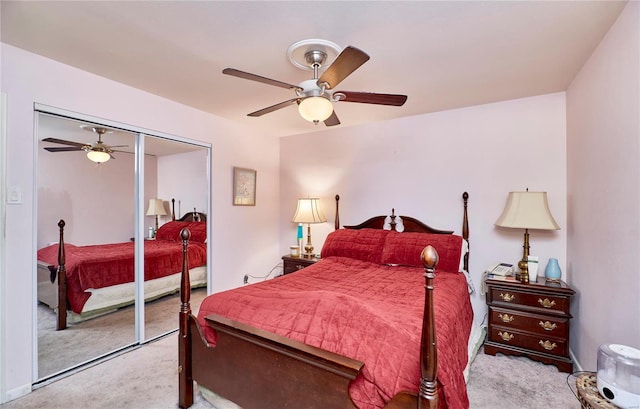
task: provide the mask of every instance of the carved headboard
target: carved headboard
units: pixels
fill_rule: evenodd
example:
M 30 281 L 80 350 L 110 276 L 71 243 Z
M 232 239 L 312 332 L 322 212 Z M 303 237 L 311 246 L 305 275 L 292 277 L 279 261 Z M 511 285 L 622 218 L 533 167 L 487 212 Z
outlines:
M 197 221 L 204 222 L 207 220 L 207 216 L 205 213 L 199 212 L 194 208 L 193 212 L 188 212 L 178 219 L 176 219 L 175 214 L 175 200 L 173 197 L 171 200 L 172 221 L 185 221 L 190 222 Z

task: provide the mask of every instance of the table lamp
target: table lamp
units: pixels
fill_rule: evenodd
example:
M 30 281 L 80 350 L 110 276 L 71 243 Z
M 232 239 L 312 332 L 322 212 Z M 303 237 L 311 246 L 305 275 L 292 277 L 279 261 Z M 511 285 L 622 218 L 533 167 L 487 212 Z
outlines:
M 146 215 L 149 216 L 155 216 L 155 228 L 154 233 L 158 231 L 159 223 L 158 216 L 163 215 L 167 215 L 164 206 L 162 199 L 150 199 L 148 209 Z
M 298 198 L 297 208 L 292 220 L 290 221 L 293 223 L 305 223 L 308 225 L 307 232 L 307 242 L 304 248 L 305 252 L 303 254 L 303 258 L 312 258 L 316 256 L 313 252 L 314 248 L 311 242 L 311 231 L 310 224 L 321 223 L 326 222 L 326 219 L 319 206 L 319 198 Z
M 519 261 L 518 266 L 521 270 L 520 281 L 524 283 L 529 283 L 528 264 L 528 260 L 530 248 L 529 241 L 529 229 L 546 230 L 556 230 L 560 229 L 550 212 L 547 200 L 547 192 L 529 192 L 527 188 L 527 191 L 521 192 L 510 192 L 504 209 L 502 213 L 495 223 L 496 226 L 510 228 L 524 229 L 523 259 Z

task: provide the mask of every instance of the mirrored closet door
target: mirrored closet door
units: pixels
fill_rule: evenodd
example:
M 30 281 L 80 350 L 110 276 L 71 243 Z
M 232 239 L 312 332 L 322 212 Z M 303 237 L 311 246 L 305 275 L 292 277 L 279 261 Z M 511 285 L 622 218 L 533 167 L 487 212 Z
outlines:
M 191 297 L 192 308 L 197 308 L 207 292 L 207 226 L 209 149 L 193 144 L 146 135 L 144 140 L 145 160 L 144 188 L 145 196 L 144 218 L 145 248 L 166 246 L 168 242 L 180 243 L 178 235 L 182 227 L 188 227 L 192 234 L 189 246 Z M 153 281 L 145 280 L 144 334 L 147 341 L 177 329 L 177 313 L 181 307 L 179 293 L 171 290 L 179 287 L 179 276 L 171 276 L 158 280 L 158 286 Z M 147 257 L 145 274 L 150 275 L 156 271 L 153 266 L 154 260 Z M 166 285 L 160 284 L 162 280 L 172 281 Z M 163 294 L 163 288 L 167 289 L 168 294 Z M 155 223 L 157 218 L 158 223 L 157 232 Z
M 44 378 L 99 357 L 136 342 L 134 308 L 120 308 L 131 302 L 136 290 L 126 275 L 95 265 L 78 265 L 83 256 L 94 254 L 106 245 L 113 246 L 100 255 L 108 258 L 108 251 L 123 251 L 117 246 L 124 246 L 124 251 L 132 252 L 131 239 L 134 235 L 135 195 L 135 134 L 82 121 L 39 113 L 37 117 L 38 148 L 37 153 L 37 311 L 38 378 Z M 63 226 L 67 275 L 66 286 L 51 270 L 58 266 L 58 244 L 60 237 L 59 220 L 65 221 Z M 68 303 L 66 310 L 66 329 L 58 329 L 58 293 L 60 285 L 66 287 Z M 95 151 L 99 162 L 90 153 L 92 147 L 104 149 Z M 108 154 L 105 147 L 115 151 Z
M 176 330 L 178 322 L 181 257 L 181 245 L 176 228 L 188 225 L 194 232 L 190 252 L 199 250 L 202 261 L 189 272 L 193 288 L 192 305 L 195 309 L 207 292 L 207 236 L 210 224 L 207 211 L 210 206 L 211 147 L 177 137 L 152 135 L 89 117 L 71 118 L 54 110 L 36 113 L 37 159 L 37 288 L 37 365 L 34 382 L 38 383 L 131 346 L 146 342 Z M 63 220 L 66 283 L 60 283 L 57 270 L 60 233 L 59 220 Z M 66 318 L 60 324 L 57 292 L 63 287 L 67 293 Z M 178 253 L 177 264 L 167 263 L 172 251 Z

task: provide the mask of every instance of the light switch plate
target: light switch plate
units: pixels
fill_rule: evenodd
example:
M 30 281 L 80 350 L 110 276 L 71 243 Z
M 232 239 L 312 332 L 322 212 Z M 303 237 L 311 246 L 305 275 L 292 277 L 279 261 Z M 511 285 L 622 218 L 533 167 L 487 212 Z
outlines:
M 16 186 L 12 186 L 11 188 L 10 186 L 7 202 L 9 204 L 21 204 L 22 202 L 22 195 L 21 190 L 20 188 Z

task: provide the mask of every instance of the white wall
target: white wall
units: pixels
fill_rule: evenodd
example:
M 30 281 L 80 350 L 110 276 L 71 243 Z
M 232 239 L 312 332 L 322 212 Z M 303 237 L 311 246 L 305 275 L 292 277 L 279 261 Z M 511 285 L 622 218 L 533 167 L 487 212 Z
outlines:
M 171 220 L 171 198 L 175 199 L 175 217 L 178 219 L 195 208 L 199 212 L 206 212 L 207 204 L 207 193 L 204 189 L 207 185 L 206 149 L 202 149 L 191 152 L 164 156 L 158 158 L 158 197 L 164 200 L 168 216 L 160 216 L 160 225 Z
M 615 23 L 567 90 L 568 154 L 568 210 L 569 214 L 568 253 L 570 261 L 568 268 L 569 281 L 578 291 L 573 307 L 574 319 L 571 334 L 572 349 L 585 370 L 595 370 L 597 366 L 597 351 L 600 344 L 617 343 L 640 348 L 640 275 L 637 270 L 640 263 L 640 128 L 640 3 L 630 1 Z
M 495 261 L 517 262 L 522 256 L 523 231 L 495 228 L 494 223 L 503 210 L 509 191 L 526 189 L 547 191 L 551 211 L 562 230 L 554 232 L 531 231 L 531 254 L 540 256 L 543 269 L 549 257 L 559 258 L 564 273 L 566 262 L 566 203 L 565 94 L 559 93 L 382 122 L 364 126 L 340 128 L 319 134 L 300 135 L 283 138 L 281 145 L 281 253 L 285 254 L 296 239 L 296 226 L 288 222 L 294 214 L 297 197 L 319 196 L 329 222 L 312 226 L 313 242 L 318 252 L 326 236 L 333 228 L 335 193 L 340 194 L 340 224 L 357 224 L 374 215 L 389 214 L 393 207 L 397 213 L 415 217 L 436 228 L 453 229 L 460 235 L 462 219 L 462 191 L 469 191 L 470 247 L 470 271 L 478 291 L 472 298 L 476 321 L 482 321 L 486 312 L 484 296 L 479 294 L 481 273 L 488 264 Z
M 8 95 L 7 148 L 7 185 L 18 187 L 22 192 L 22 204 L 7 206 L 6 229 L 7 234 L 4 286 L 0 299 L 3 311 L 11 311 L 1 323 L 6 337 L 2 342 L 5 360 L 0 365 L 3 380 L 1 401 L 9 400 L 28 392 L 32 381 L 33 321 L 34 300 L 33 296 L 36 241 L 34 236 L 36 198 L 34 164 L 37 146 L 34 137 L 34 102 L 195 140 L 213 143 L 212 189 L 213 193 L 211 215 L 213 226 L 212 248 L 213 258 L 213 289 L 218 290 L 240 285 L 246 271 L 268 270 L 280 255 L 278 243 L 274 239 L 278 233 L 279 151 L 277 139 L 261 135 L 223 119 L 79 70 L 5 44 L 1 44 L 1 91 Z M 258 170 L 257 206 L 240 208 L 231 206 L 232 166 L 250 167 Z

